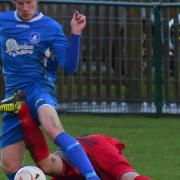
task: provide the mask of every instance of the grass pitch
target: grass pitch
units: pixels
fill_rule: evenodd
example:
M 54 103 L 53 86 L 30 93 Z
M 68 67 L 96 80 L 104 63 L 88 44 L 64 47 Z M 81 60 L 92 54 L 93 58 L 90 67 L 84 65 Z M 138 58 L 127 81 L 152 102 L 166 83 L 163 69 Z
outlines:
M 124 142 L 126 145 L 124 152 L 125 155 L 133 166 L 140 174 L 145 175 L 151 176 L 153 180 L 172 180 L 180 179 L 180 170 L 179 172 L 180 158 L 179 156 L 180 152 L 180 120 L 177 118 L 164 118 L 142 117 L 135 116 L 131 117 L 127 116 L 108 116 L 78 115 L 64 115 L 60 117 L 60 118 L 65 128 L 70 134 L 74 136 L 82 134 L 95 133 L 103 133 L 117 138 Z M 31 158 L 27 152 L 25 160 L 25 165 L 32 165 L 33 162 Z M 57 149 L 49 140 L 48 143 L 51 151 L 55 151 Z M 0 169 L 0 180 L 8 180 L 1 170 Z

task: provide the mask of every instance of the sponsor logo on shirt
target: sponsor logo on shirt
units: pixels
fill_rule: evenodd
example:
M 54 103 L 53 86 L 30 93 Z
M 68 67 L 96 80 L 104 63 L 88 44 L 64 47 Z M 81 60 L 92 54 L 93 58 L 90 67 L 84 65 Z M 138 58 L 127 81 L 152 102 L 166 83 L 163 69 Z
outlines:
M 30 25 L 24 24 L 16 24 L 16 28 L 30 28 Z
M 15 39 L 8 39 L 6 42 L 6 50 L 7 48 L 6 53 L 7 53 L 11 56 L 15 57 L 19 55 L 32 54 L 33 54 L 33 47 L 32 45 L 22 44 L 24 45 L 19 45 L 16 41 Z
M 40 39 L 40 34 L 37 32 L 33 32 L 31 33 L 29 38 L 30 42 L 34 44 L 39 43 Z

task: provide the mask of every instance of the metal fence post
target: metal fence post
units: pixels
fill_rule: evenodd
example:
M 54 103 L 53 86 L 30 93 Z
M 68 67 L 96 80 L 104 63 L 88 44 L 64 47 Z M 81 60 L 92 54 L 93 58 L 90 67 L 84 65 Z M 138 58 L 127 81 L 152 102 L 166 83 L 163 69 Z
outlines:
M 161 27 L 161 10 L 160 5 L 154 8 L 154 46 L 154 57 L 155 75 L 155 100 L 156 110 L 156 114 L 158 117 L 162 115 L 162 39 L 161 34 L 162 36 Z

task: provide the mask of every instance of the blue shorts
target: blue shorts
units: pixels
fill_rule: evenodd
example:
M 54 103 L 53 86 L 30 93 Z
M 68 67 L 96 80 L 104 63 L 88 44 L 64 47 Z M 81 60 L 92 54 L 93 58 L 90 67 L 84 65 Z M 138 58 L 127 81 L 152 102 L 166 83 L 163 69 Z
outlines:
M 46 104 L 53 106 L 56 110 L 57 106 L 57 102 L 54 90 L 50 87 L 43 85 L 35 84 L 35 85 L 30 87 L 30 88 L 23 89 L 23 91 L 26 97 L 26 101 L 30 109 L 32 116 L 35 121 L 38 121 L 38 118 L 37 111 L 40 106 Z M 1 149 L 2 148 L 15 143 L 23 140 L 23 138 L 20 121 L 17 114 L 12 113 L 5 113 L 3 117 L 2 124 L 2 130 L 0 140 Z
M 38 118 L 37 111 L 40 106 L 46 104 L 53 106 L 56 110 L 57 108 L 57 101 L 54 88 L 50 87 L 52 86 L 48 86 L 41 84 L 36 84 L 36 85 L 31 87 L 31 88 L 26 89 L 24 92 L 26 98 L 26 102 L 28 105 L 30 109 L 32 115 L 34 120 L 38 121 Z

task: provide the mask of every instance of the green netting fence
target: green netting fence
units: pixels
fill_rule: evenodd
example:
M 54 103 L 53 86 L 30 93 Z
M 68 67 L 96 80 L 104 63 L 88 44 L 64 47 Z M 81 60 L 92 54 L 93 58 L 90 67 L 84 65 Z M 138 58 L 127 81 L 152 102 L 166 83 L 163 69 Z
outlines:
M 44 13 L 54 18 L 63 25 L 66 35 L 70 34 L 70 22 L 72 14 L 75 10 L 79 10 L 87 16 L 87 26 L 81 37 L 80 59 L 79 70 L 75 75 L 69 75 L 64 73 L 62 69 L 58 69 L 57 91 L 59 104 L 61 109 L 68 113 L 92 113 L 133 114 L 154 114 L 159 116 L 163 114 L 180 114 L 180 18 L 180 3 L 176 2 L 171 3 L 161 2 L 150 2 L 152 3 L 136 2 L 102 1 L 73 1 L 69 0 L 65 1 L 57 0 L 41 0 L 39 4 L 39 9 Z M 4 11 L 14 9 L 13 5 L 8 1 L 0 0 L 0 11 Z M 3 77 L 0 76 L 0 95 L 3 99 L 4 91 Z

